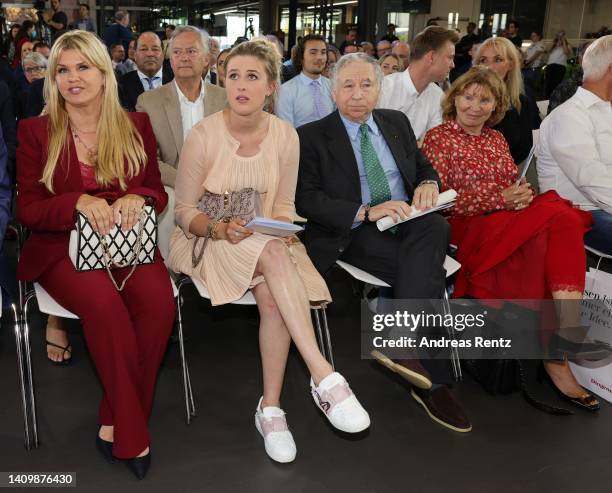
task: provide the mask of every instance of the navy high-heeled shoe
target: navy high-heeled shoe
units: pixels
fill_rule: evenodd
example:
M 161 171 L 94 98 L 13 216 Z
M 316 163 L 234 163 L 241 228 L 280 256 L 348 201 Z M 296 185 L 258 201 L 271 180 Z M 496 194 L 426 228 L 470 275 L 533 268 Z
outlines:
M 150 467 L 151 463 L 151 451 L 146 455 L 141 457 L 137 457 L 130 459 L 124 461 L 128 467 L 136 477 L 140 480 L 144 479 Z
M 99 435 L 99 430 L 96 436 L 96 446 L 106 461 L 110 463 L 114 463 L 115 459 L 112 454 L 113 442 L 109 442 L 102 439 Z

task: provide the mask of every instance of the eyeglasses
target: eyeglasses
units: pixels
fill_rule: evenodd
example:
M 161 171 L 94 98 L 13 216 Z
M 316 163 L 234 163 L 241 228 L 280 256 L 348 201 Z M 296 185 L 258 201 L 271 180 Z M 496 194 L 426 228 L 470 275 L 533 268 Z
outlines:
M 44 67 L 26 67 L 24 71 L 29 74 L 35 73 L 39 73 L 46 69 L 42 68 Z
M 198 56 L 201 52 L 197 49 L 192 48 L 188 49 L 173 49 L 171 53 L 173 57 L 181 57 L 185 55 L 185 54 L 190 58 L 194 58 Z

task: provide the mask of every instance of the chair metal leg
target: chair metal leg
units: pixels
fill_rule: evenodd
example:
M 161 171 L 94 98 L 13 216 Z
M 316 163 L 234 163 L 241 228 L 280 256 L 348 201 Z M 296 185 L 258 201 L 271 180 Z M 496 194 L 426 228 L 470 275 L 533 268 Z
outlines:
M 14 328 L 16 347 L 21 394 L 24 425 L 24 444 L 26 449 L 30 450 L 32 445 L 30 425 L 30 416 L 28 398 L 28 390 L 26 380 L 26 372 L 24 362 L 24 356 L 22 330 L 22 323 L 21 312 L 13 303 L 12 307 L 14 314 L 15 323 Z
M 32 291 L 26 295 L 23 307 L 23 341 L 25 352 L 25 359 L 26 377 L 29 391 L 30 413 L 32 432 L 32 443 L 35 448 L 39 446 L 37 423 L 37 417 L 35 396 L 31 358 L 31 347 L 29 338 L 28 307 L 31 300 L 35 298 L 35 292 Z
M 327 347 L 327 358 L 335 372 L 335 365 L 334 363 L 332 347 L 330 333 L 326 313 L 326 305 L 325 303 L 320 306 L 320 314 L 322 321 L 325 338 L 325 342 Z
M 313 307 L 312 310 L 314 316 L 316 333 L 317 334 L 318 344 L 321 352 L 324 358 L 328 359 L 326 354 L 326 350 L 322 334 L 322 329 L 321 324 L 318 307 Z
M 457 347 L 451 347 L 451 361 L 453 369 L 454 376 L 456 381 L 461 381 L 463 377 L 462 372 L 460 358 L 459 353 Z M 445 288 L 443 295 L 442 302 L 442 306 L 444 315 L 452 315 L 452 312 L 448 292 Z M 447 327 L 449 337 L 454 340 L 455 338 L 455 331 L 454 327 Z
M 187 277 L 180 279 L 177 283 L 177 311 L 178 327 L 177 327 L 183 382 L 187 424 L 190 424 L 191 418 L 196 416 L 195 406 L 191 384 L 189 370 L 185 352 L 183 333 L 182 314 L 182 288 L 185 284 L 189 283 L 189 279 Z

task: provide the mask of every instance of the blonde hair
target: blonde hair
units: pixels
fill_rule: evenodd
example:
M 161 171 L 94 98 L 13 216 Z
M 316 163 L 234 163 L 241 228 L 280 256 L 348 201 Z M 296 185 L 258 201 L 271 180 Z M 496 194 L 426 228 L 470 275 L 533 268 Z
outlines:
M 520 95 L 525 93 L 521 70 L 522 62 L 517 48 L 511 41 L 503 37 L 487 38 L 478 49 L 476 59 L 478 64 L 482 52 L 487 48 L 491 47 L 501 56 L 511 61 L 513 66 L 507 74 L 505 82 L 510 102 L 513 107 L 520 113 L 521 109 Z
M 138 174 L 147 161 L 142 138 L 126 111 L 121 107 L 117 95 L 117 84 L 109 55 L 103 43 L 92 33 L 75 29 L 60 36 L 53 45 L 50 53 L 48 70 L 44 85 L 44 94 L 46 102 L 46 112 L 49 118 L 48 129 L 49 134 L 48 155 L 41 181 L 49 191 L 53 193 L 53 177 L 60 157 L 68 155 L 68 136 L 69 120 L 65 105 L 65 101 L 59 91 L 56 80 L 58 64 L 62 53 L 67 50 L 77 50 L 89 65 L 101 71 L 104 80 L 100 117 L 97 130 L 98 156 L 96 166 L 96 181 L 103 186 L 109 186 L 116 178 L 122 190 L 127 188 L 127 180 Z M 127 159 L 127 170 L 123 164 Z
M 240 56 L 251 56 L 262 62 L 269 82 L 275 82 L 275 88 L 273 94 L 269 97 L 275 101 L 276 94 L 280 85 L 280 78 L 282 59 L 276 44 L 264 38 L 256 38 L 256 39 L 238 44 L 230 52 L 225 61 L 225 68 L 226 78 L 230 61 L 235 57 Z
M 399 69 L 399 71 L 403 71 L 405 67 L 404 68 L 403 60 L 396 54 L 388 53 L 384 55 L 378 60 L 379 65 L 382 67 L 382 65 L 388 57 L 389 58 L 394 58 L 396 61 L 398 65 Z
M 474 66 L 461 76 L 455 80 L 447 92 L 442 102 L 442 115 L 445 120 L 455 119 L 457 115 L 455 100 L 457 96 L 464 94 L 467 89 L 474 85 L 489 91 L 495 100 L 495 107 L 490 117 L 485 123 L 486 126 L 492 127 L 501 121 L 510 106 L 506 85 L 499 76 L 493 70 L 483 66 Z

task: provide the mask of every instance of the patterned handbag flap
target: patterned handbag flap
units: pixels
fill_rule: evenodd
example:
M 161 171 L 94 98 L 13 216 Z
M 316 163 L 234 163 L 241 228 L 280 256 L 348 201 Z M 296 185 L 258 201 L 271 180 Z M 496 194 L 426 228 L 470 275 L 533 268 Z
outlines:
M 151 205 L 143 208 L 144 213 L 139 222 L 132 228 L 125 232 L 120 228 L 116 226 L 101 240 L 100 235 L 94 231 L 86 216 L 81 213 L 77 213 L 77 233 L 78 239 L 77 243 L 76 270 L 83 271 L 101 269 L 105 269 L 104 255 L 107 250 L 109 254 L 111 266 L 120 267 L 132 265 L 141 229 L 142 229 L 142 240 L 137 261 L 138 264 L 148 264 L 153 263 L 157 239 L 157 220 L 155 210 Z M 106 244 L 106 249 L 103 244 L 103 240 Z

